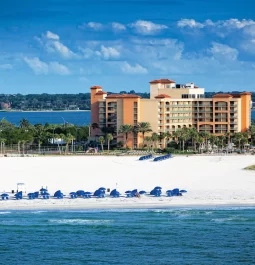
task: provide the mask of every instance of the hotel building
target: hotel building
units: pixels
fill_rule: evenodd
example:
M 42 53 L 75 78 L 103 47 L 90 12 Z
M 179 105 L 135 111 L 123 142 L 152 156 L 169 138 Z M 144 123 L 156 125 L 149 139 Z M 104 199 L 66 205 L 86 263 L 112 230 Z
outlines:
M 100 128 L 107 127 L 111 127 L 116 142 L 125 142 L 125 136 L 118 133 L 119 129 L 122 124 L 128 124 L 135 125 L 140 122 L 149 122 L 153 132 L 159 133 L 166 132 L 172 133 L 184 127 L 190 128 L 194 127 L 199 132 L 208 132 L 217 135 L 222 135 L 226 133 L 244 132 L 249 128 L 251 121 L 251 93 L 246 92 L 235 94 L 217 94 L 211 98 L 204 98 L 204 89 L 194 85 L 194 83 L 178 84 L 174 81 L 167 79 L 162 79 L 158 80 L 154 80 L 150 82 L 150 99 L 144 99 L 137 95 L 131 94 L 106 94 L 99 85 L 91 87 L 91 123 L 97 123 Z M 131 133 L 128 138 L 128 146 L 136 148 L 141 146 L 142 140 L 140 134 L 136 137 Z M 91 131 L 91 136 L 102 135 L 101 129 L 95 129 Z

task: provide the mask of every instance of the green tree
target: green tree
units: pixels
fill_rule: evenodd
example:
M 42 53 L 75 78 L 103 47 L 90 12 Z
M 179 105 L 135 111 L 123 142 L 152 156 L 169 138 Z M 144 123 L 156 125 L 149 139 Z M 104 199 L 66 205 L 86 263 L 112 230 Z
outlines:
M 27 129 L 31 127 L 31 125 L 29 121 L 27 119 L 23 118 L 20 122 L 20 128 Z
M 66 154 L 67 154 L 69 149 L 69 145 L 75 138 L 72 134 L 68 133 L 67 135 L 62 134 L 61 136 L 60 134 L 61 139 L 63 139 L 66 144 L 65 153 Z
M 137 125 L 137 133 L 141 133 L 143 138 L 142 146 L 144 147 L 145 134 L 152 131 L 151 126 L 149 122 L 139 122 Z
M 157 146 L 157 143 L 159 139 L 159 135 L 158 134 L 154 132 L 153 134 L 152 132 L 151 139 L 151 140 L 153 143 L 154 148 L 158 147 Z
M 113 135 L 109 133 L 106 135 L 108 147 L 108 153 L 110 149 L 110 143 L 113 139 Z
M 103 146 L 105 142 L 105 140 L 103 136 L 100 136 L 98 139 L 101 145 L 101 150 L 104 151 Z
M 125 143 L 127 149 L 128 146 L 128 135 L 133 132 L 133 126 L 129 124 L 124 124 L 120 126 L 119 131 L 120 134 L 124 134 L 125 136 Z

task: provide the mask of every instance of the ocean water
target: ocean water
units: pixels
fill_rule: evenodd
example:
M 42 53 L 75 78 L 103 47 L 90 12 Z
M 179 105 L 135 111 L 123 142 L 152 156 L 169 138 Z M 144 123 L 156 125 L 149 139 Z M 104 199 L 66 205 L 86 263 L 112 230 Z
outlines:
M 172 208 L 174 209 L 108 210 L 54 211 L 0 211 L 0 264 L 94 264 L 98 265 L 105 264 L 157 264 L 161 265 L 174 264 L 255 264 L 255 208 L 212 208 L 204 209 Z
M 44 124 L 47 122 L 50 124 L 63 124 L 66 122 L 81 126 L 84 126 L 90 124 L 90 111 L 75 111 L 67 112 L 69 111 L 64 111 L 62 112 L 0 112 L 0 120 L 4 118 L 5 119 L 14 124 L 19 125 L 19 122 L 23 119 L 28 119 L 31 124 L 35 124 L 39 123 Z
M 65 122 L 67 122 L 78 125 L 86 125 L 90 124 L 90 111 L 80 111 L 76 112 L 76 111 L 71 112 L 65 111 L 63 112 L 0 112 L 0 121 L 3 117 L 4 118 L 14 124 L 18 125 L 20 121 L 24 118 L 30 121 L 31 124 L 34 124 L 39 123 L 44 124 L 47 122 L 50 124 L 62 124 Z M 255 119 L 255 110 L 251 111 L 251 117 L 254 121 Z

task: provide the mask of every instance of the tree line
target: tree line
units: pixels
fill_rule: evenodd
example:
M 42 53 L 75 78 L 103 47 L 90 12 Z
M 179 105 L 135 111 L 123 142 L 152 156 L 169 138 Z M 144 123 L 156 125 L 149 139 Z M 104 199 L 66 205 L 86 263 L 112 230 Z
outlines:
M 199 132 L 194 128 L 188 128 L 184 127 L 172 133 L 168 132 L 157 133 L 152 131 L 150 123 L 146 122 L 141 122 L 136 125 L 124 124 L 120 126 L 118 134 L 124 134 L 125 138 L 125 147 L 128 148 L 128 141 L 129 135 L 137 136 L 138 134 L 142 134 L 142 148 L 146 148 L 150 147 L 152 148 L 165 147 L 172 148 L 172 150 L 179 150 L 183 152 L 188 149 L 201 153 L 202 150 L 207 151 L 215 148 L 220 149 L 229 148 L 230 144 L 234 144 L 240 150 L 244 148 L 248 144 L 255 144 L 255 123 L 253 122 L 249 129 L 245 132 L 239 132 L 233 133 L 227 132 L 223 135 L 220 136 L 206 132 Z M 149 132 L 150 136 L 146 136 Z
M 90 93 L 68 94 L 48 94 L 45 93 L 41 94 L 30 94 L 26 95 L 18 94 L 0 94 L 0 109 L 5 110 L 11 109 L 12 110 L 35 110 L 33 111 L 40 110 L 90 110 L 91 106 L 90 101 Z M 143 93 L 132 90 L 130 91 L 120 91 L 120 94 L 136 94 L 144 98 L 149 98 L 150 94 L 145 92 Z M 215 92 L 205 92 L 205 97 L 209 98 L 216 94 Z M 255 101 L 255 93 L 252 93 L 252 100 Z M 108 92 L 108 94 L 112 94 L 112 92 Z M 236 92 L 229 92 L 232 93 L 238 93 Z
M 8 121 L 3 118 L 0 122 L 0 134 L 1 152 L 3 147 L 7 145 L 10 146 L 14 145 L 18 145 L 18 149 L 19 153 L 22 147 L 23 152 L 26 146 L 32 147 L 34 145 L 38 146 L 40 153 L 41 146 L 58 146 L 60 151 L 60 145 L 65 145 L 66 153 L 68 150 L 69 144 L 74 141 L 77 143 L 86 142 L 89 136 L 89 126 L 78 126 L 70 124 L 58 125 L 60 124 L 50 124 L 46 123 L 45 125 L 39 124 L 31 125 L 27 119 L 22 119 L 18 126 L 14 125 Z M 62 144 L 56 139 L 61 139 L 63 143 Z

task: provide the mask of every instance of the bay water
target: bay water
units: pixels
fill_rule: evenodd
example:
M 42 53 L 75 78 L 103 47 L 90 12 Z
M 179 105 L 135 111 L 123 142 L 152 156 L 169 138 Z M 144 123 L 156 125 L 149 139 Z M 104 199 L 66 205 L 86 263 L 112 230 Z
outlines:
M 27 119 L 33 125 L 38 123 L 45 124 L 46 122 L 50 124 L 63 124 L 67 122 L 73 124 L 81 126 L 90 124 L 90 111 L 73 111 L 51 112 L 47 111 L 45 112 L 0 112 L 0 120 L 4 118 L 5 119 L 14 124 L 19 125 L 19 122 L 23 119 Z M 253 109 L 251 112 L 251 119 L 255 121 L 255 112 Z
M 255 264 L 255 208 L 247 208 L 243 207 L 229 208 L 182 208 L 160 209 L 87 210 L 63 211 L 0 211 L 0 264 L 94 264 L 98 265 L 105 264 L 157 264 L 161 265 L 174 264 Z

